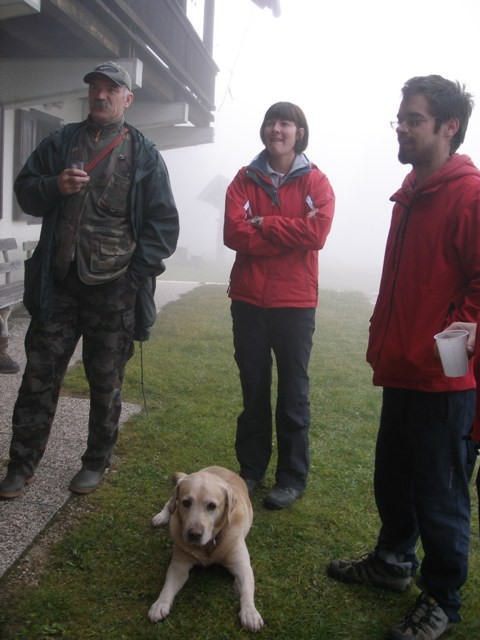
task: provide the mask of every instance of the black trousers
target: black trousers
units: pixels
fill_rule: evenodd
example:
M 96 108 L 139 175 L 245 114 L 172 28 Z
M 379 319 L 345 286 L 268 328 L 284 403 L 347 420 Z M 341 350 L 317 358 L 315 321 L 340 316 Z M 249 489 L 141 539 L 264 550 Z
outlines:
M 310 464 L 308 435 L 310 423 L 309 383 L 308 368 L 315 325 L 315 308 L 263 308 L 232 300 L 231 309 L 233 323 L 234 355 L 239 369 L 243 400 L 243 411 L 238 417 L 235 447 L 241 476 L 261 481 L 264 477 L 273 452 L 272 437 L 273 410 L 271 396 L 273 353 L 277 364 L 278 383 L 275 414 L 277 450 L 276 485 L 283 487 L 305 488 Z

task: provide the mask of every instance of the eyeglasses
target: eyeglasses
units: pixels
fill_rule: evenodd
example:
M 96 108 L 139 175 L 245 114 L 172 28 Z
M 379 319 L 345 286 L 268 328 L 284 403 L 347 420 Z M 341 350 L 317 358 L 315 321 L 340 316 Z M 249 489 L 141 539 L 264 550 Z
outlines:
M 400 120 L 395 120 L 390 122 L 390 125 L 393 130 L 395 130 L 404 123 L 405 123 L 408 128 L 411 129 L 417 128 L 429 120 L 435 119 L 437 118 L 433 116 L 425 118 L 423 117 L 417 117 L 411 116 L 413 117 L 407 117 Z

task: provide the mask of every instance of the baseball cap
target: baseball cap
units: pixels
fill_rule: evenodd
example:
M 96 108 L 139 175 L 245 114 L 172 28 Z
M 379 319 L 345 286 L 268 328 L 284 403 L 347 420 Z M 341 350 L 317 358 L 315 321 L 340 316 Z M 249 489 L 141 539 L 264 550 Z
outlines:
M 108 61 L 98 65 L 90 72 L 85 75 L 83 79 L 85 83 L 89 84 L 95 74 L 100 74 L 107 77 L 118 85 L 125 85 L 131 92 L 131 79 L 129 73 L 120 65 L 112 61 Z

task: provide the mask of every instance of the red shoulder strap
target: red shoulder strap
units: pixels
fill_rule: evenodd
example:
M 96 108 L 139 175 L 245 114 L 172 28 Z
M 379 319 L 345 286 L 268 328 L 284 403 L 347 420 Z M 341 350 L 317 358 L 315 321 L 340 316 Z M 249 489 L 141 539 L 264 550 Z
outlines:
M 85 167 L 85 171 L 88 173 L 114 148 L 122 141 L 128 132 L 128 128 L 124 127 L 122 133 L 115 139 L 97 156 Z

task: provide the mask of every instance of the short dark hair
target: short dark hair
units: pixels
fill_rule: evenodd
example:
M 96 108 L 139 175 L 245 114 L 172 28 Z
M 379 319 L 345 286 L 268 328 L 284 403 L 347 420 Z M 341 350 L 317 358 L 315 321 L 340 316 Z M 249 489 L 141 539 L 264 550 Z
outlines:
M 294 149 L 296 153 L 304 152 L 308 145 L 309 133 L 308 124 L 305 115 L 300 107 L 290 102 L 278 102 L 269 107 L 269 108 L 265 114 L 260 130 L 260 138 L 265 145 L 264 132 L 267 121 L 280 119 L 294 122 L 297 128 L 304 128 L 304 134 L 302 138 L 297 140 Z
M 402 88 L 403 99 L 407 99 L 418 94 L 424 95 L 428 102 L 430 111 L 436 120 L 436 132 L 441 125 L 452 118 L 458 118 L 460 124 L 457 133 L 452 137 L 450 152 L 454 153 L 463 142 L 474 105 L 473 95 L 465 91 L 465 85 L 461 85 L 458 81 L 451 81 L 439 75 L 430 75 L 414 77 L 407 81 Z

